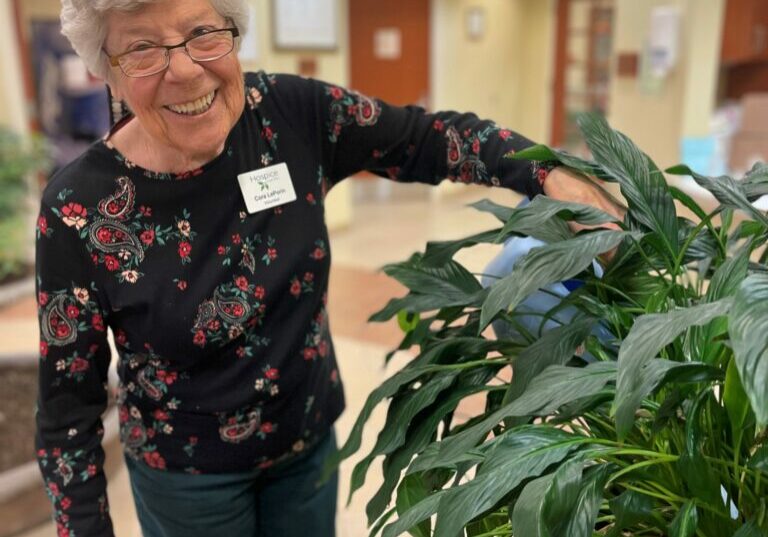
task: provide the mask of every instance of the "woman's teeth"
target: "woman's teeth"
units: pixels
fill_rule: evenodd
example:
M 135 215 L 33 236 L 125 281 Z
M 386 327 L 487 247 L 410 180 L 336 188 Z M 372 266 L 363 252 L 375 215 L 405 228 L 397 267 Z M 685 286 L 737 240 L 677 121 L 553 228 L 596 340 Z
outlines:
M 166 108 L 178 114 L 191 115 L 196 115 L 204 113 L 210 108 L 215 96 L 215 91 L 192 102 L 176 105 L 168 105 Z

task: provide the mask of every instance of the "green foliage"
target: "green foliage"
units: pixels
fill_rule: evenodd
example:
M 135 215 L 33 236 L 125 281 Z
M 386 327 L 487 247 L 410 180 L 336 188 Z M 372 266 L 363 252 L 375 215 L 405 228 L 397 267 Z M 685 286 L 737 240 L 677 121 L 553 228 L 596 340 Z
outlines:
M 573 236 L 567 222 L 612 223 L 611 217 L 588 207 L 538 197 L 526 208 L 508 208 L 485 201 L 474 206 L 499 218 L 503 227 L 463 239 L 428 244 L 425 251 L 384 269 L 408 288 L 408 295 L 393 300 L 371 319 L 382 321 L 397 317 L 405 336 L 400 349 L 417 348 L 413 361 L 371 394 L 349 438 L 327 470 L 358 450 L 366 421 L 377 404 L 389 403 L 388 419 L 372 452 L 358 464 L 352 475 L 352 494 L 363 484 L 372 459 L 384 456 L 384 482 L 366 509 L 373 535 L 558 537 L 593 536 L 765 537 L 768 533 L 768 275 L 766 247 L 768 217 L 749 203 L 768 192 L 768 166 L 758 165 L 742 179 L 704 177 L 681 165 L 667 172 L 693 176 L 697 183 L 712 192 L 721 205 L 708 213 L 679 189 L 670 187 L 656 165 L 624 135 L 611 129 L 602 119 L 588 115 L 579 122 L 595 160 L 589 162 L 541 145 L 518 154 L 518 158 L 558 160 L 564 165 L 618 183 L 630 207 L 619 230 L 587 230 Z M 521 259 L 511 273 L 484 290 L 453 256 L 473 244 L 500 242 L 512 235 L 532 235 L 547 243 Z M 578 313 L 570 323 L 542 333 L 530 333 L 517 324 L 517 305 L 538 288 L 572 277 L 584 283 L 557 308 L 573 307 Z M 486 408 L 465 422 L 456 421 L 453 412 L 464 398 L 485 392 Z M 491 322 L 509 323 L 517 335 L 493 340 L 484 329 Z M 616 247 L 618 251 L 599 278 L 594 272 L 593 258 Z M 590 334 L 598 322 L 614 336 L 602 341 Z M 500 382 L 499 370 L 512 367 L 512 381 Z M 598 360 L 589 364 L 580 358 L 585 349 Z M 554 309 L 543 318 L 556 320 Z
M 43 169 L 46 165 L 42 144 L 36 140 L 32 142 L 31 147 L 25 147 L 17 136 L 0 125 L 0 280 L 20 272 L 24 266 L 26 245 L 29 241 L 24 231 L 26 223 L 23 217 L 26 213 L 24 200 L 27 193 L 27 182 L 26 177 L 29 172 Z

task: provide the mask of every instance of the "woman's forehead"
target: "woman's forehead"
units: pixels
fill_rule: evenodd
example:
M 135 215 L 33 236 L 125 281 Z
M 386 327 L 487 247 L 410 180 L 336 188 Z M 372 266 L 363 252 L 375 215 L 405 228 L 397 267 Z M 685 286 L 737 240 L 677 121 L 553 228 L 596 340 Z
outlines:
M 120 39 L 126 39 L 134 37 L 160 36 L 168 32 L 185 32 L 202 23 L 220 22 L 222 18 L 216 11 L 208 0 L 185 0 L 183 1 L 164 1 L 145 4 L 138 10 L 127 12 L 112 12 L 109 17 L 117 24 L 110 25 L 109 34 Z

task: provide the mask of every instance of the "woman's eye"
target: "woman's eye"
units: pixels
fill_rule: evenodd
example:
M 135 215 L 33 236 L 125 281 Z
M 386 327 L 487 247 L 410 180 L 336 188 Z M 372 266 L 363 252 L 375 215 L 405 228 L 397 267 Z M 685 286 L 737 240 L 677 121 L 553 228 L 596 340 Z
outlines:
M 197 36 L 206 34 L 212 31 L 212 28 L 206 27 L 201 27 L 194 29 L 192 32 L 192 36 Z
M 134 45 L 131 50 L 132 51 L 141 51 L 149 49 L 154 47 L 155 46 L 149 43 L 139 43 L 141 44 Z

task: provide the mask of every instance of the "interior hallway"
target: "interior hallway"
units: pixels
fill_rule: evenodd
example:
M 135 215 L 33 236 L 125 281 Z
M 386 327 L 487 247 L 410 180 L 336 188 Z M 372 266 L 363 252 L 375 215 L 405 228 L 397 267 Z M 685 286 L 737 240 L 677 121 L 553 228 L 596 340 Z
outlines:
M 393 184 L 390 201 L 368 201 L 355 204 L 352 225 L 331 233 L 333 263 L 329 295 L 330 321 L 347 398 L 347 409 L 337 424 L 337 434 L 340 443 L 345 440 L 368 394 L 386 378 L 408 361 L 409 356 L 397 356 L 387 368 L 383 367 L 385 353 L 400 342 L 400 332 L 396 323 L 368 324 L 366 319 L 392 298 L 405 294 L 404 288 L 377 270 L 386 263 L 404 260 L 412 253 L 422 249 L 427 241 L 455 239 L 496 226 L 498 222 L 491 216 L 465 206 L 486 197 L 505 205 L 515 205 L 520 197 L 511 192 L 472 186 L 465 187 L 460 193 L 433 199 L 424 196 L 422 186 Z M 372 416 L 360 452 L 341 466 L 337 537 L 358 537 L 366 534 L 365 505 L 378 487 L 381 463 L 372 465 L 366 485 L 355 496 L 349 507 L 345 506 L 352 467 L 372 448 L 385 417 L 385 408 L 381 407 Z M 30 298 L 0 311 L 0 353 L 37 353 L 38 340 L 34 299 Z M 140 537 L 125 469 L 121 468 L 109 483 L 108 495 L 117 537 Z M 480 272 L 500 247 L 481 245 L 461 253 L 457 259 L 472 271 Z M 49 523 L 19 537 L 55 537 L 54 525 Z M 377 184 L 354 185 L 364 189 Z

